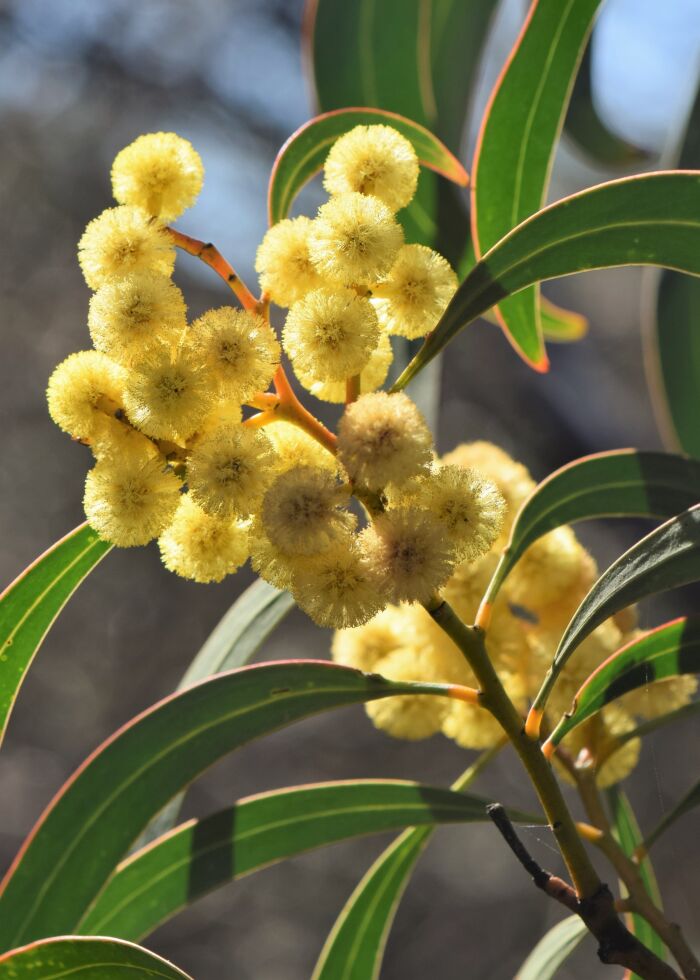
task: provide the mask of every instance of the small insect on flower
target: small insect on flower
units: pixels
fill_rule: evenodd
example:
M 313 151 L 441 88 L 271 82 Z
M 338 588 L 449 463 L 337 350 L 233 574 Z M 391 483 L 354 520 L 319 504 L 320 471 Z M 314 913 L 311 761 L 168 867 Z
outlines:
M 360 374 L 360 392 L 369 393 L 380 387 L 386 380 L 393 357 L 393 352 L 388 335 L 380 329 L 378 345 L 370 355 L 368 362 Z M 316 380 L 312 374 L 301 371 L 297 362 L 295 369 L 298 378 L 302 385 L 316 398 L 337 404 L 344 403 L 346 399 L 346 381 L 329 381 L 325 382 Z
M 147 435 L 160 439 L 168 439 L 182 443 L 193 435 L 211 407 L 214 395 L 208 374 L 191 349 L 181 345 L 174 349 L 163 343 L 152 352 L 147 360 L 140 363 L 135 370 L 129 373 L 125 386 L 124 401 L 130 420 Z
M 369 300 L 360 297 L 350 289 L 340 287 L 316 289 L 290 308 L 283 334 L 284 347 L 296 370 L 321 382 L 340 381 L 360 373 L 366 366 L 379 341 L 379 330 L 377 317 Z
M 390 483 L 399 484 L 424 472 L 431 459 L 432 437 L 424 419 L 412 401 L 403 393 L 390 394 L 378 392 L 364 395 L 347 407 L 338 427 L 338 456 L 352 480 L 377 491 Z
M 246 529 L 233 519 L 221 520 L 206 514 L 192 500 L 189 494 L 184 494 L 181 498 L 172 522 L 158 540 L 163 562 L 166 568 L 182 577 L 201 583 L 218 582 L 234 572 L 248 559 L 248 538 Z
M 298 466 L 288 469 L 276 478 L 267 491 L 263 500 L 261 514 L 262 522 L 266 535 L 284 553 L 311 556 L 325 551 L 348 534 L 355 527 L 355 517 L 348 511 L 343 509 L 350 499 L 349 487 L 338 483 L 333 473 L 322 467 Z
M 202 188 L 204 171 L 201 159 L 190 142 L 174 133 L 160 132 L 142 135 L 118 153 L 114 161 L 111 174 L 113 193 L 116 200 L 122 204 L 135 205 L 167 222 L 179 217 L 197 198 Z
M 180 481 L 166 465 L 164 459 L 135 449 L 132 453 L 113 459 L 100 460 L 87 475 L 85 487 L 84 508 L 89 523 L 102 538 L 120 547 L 144 545 L 159 535 L 172 520 L 180 499 Z
M 288 307 L 303 298 L 305 294 L 321 286 L 323 281 L 311 260 L 309 249 L 309 235 L 313 222 L 307 217 L 301 216 L 296 218 L 283 220 L 272 226 L 266 233 L 257 251 L 255 267 L 258 273 L 261 289 L 269 294 L 273 302 L 282 307 Z
M 91 337 L 96 348 L 108 354 L 115 360 L 128 367 L 147 357 L 153 347 L 163 343 L 175 342 L 186 327 L 186 306 L 182 293 L 167 276 L 152 271 L 143 271 L 103 283 L 90 300 L 88 323 Z
M 294 572 L 292 584 L 292 591 L 297 603 L 318 626 L 341 628 L 360 625 L 373 617 L 385 604 L 383 599 L 378 595 L 374 579 L 363 556 L 351 539 L 344 539 Z
M 448 580 L 457 560 L 451 536 L 446 527 L 429 511 L 413 507 L 392 509 L 378 516 L 360 535 L 360 546 L 369 566 L 379 592 L 391 602 L 427 602 Z
M 89 223 L 78 245 L 79 262 L 88 286 L 94 291 L 111 278 L 125 276 L 135 272 L 152 271 L 167 276 L 172 274 L 175 261 L 175 247 L 166 229 L 139 207 L 125 205 L 106 210 Z
M 261 499 L 274 476 L 277 458 L 272 444 L 263 431 L 246 428 L 239 424 L 224 423 L 207 430 L 194 444 L 187 465 L 187 480 L 194 502 L 210 515 L 221 518 L 245 517 L 259 507 Z
M 108 437 L 112 429 L 123 427 L 115 416 L 123 404 L 123 390 L 125 379 L 124 371 L 103 353 L 92 350 L 75 352 L 57 366 L 50 377 L 47 390 L 48 407 L 51 418 L 63 430 L 75 438 L 97 445 Z
M 378 313 L 380 321 L 390 333 L 413 339 L 423 336 L 434 328 L 457 288 L 457 277 L 446 260 L 436 252 L 422 245 L 413 244 L 403 246 L 386 278 L 373 288 L 373 304 Z
M 221 395 L 226 398 L 242 402 L 258 391 L 265 390 L 271 381 L 280 359 L 280 347 L 274 332 L 268 323 L 259 315 L 229 307 L 209 310 L 192 324 L 192 343 L 194 351 L 219 383 Z
M 394 212 L 407 205 L 415 195 L 419 173 L 419 165 L 416 153 L 411 143 L 392 127 L 382 125 L 356 126 L 337 140 L 328 155 L 324 168 L 324 185 L 329 194 L 334 195 L 352 191 L 377 197 Z
M 389 271 L 403 242 L 403 231 L 390 209 L 377 198 L 357 193 L 345 193 L 332 198 L 320 208 L 309 235 L 309 247 L 311 258 L 319 273 L 327 279 L 345 284 L 374 283 Z

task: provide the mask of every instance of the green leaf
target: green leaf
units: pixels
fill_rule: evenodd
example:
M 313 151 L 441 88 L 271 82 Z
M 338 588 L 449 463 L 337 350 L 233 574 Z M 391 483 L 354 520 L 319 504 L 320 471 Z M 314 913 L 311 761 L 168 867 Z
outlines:
M 191 821 L 122 862 L 78 928 L 82 934 L 108 935 L 137 940 L 208 891 L 244 875 L 302 852 L 360 835 L 391 830 L 413 824 L 485 821 L 487 800 L 411 782 L 368 780 L 325 783 L 276 791 L 241 800 L 235 805 L 201 821 Z
M 68 600 L 86 576 L 111 549 L 111 545 L 99 539 L 96 533 L 87 524 L 83 524 L 60 540 L 32 563 L 0 596 L 0 744 L 3 738 L 15 700 L 31 663 L 49 629 Z
M 486 602 L 493 603 L 502 583 L 529 546 L 541 536 L 560 526 L 592 518 L 630 516 L 670 517 L 690 507 L 700 499 L 700 463 L 675 455 L 625 449 L 591 455 L 571 462 L 553 473 L 535 488 L 516 516 L 508 544 L 501 557 L 485 597 Z
M 627 551 L 603 573 L 590 590 L 571 620 L 560 642 L 552 664 L 533 703 L 532 715 L 541 711 L 558 676 L 568 659 L 582 641 L 599 625 L 612 615 L 647 596 L 695 581 L 700 577 L 700 505 L 696 505 L 658 527 Z
M 612 814 L 613 832 L 625 854 L 631 858 L 641 842 L 641 833 L 633 810 L 625 793 L 617 787 L 611 787 L 606 793 Z M 666 946 L 645 918 L 633 913 L 630 917 L 631 923 L 631 932 L 664 962 L 666 958 Z M 662 901 L 655 874 L 650 861 L 647 856 L 639 864 L 639 870 L 645 889 L 656 906 L 662 909 Z
M 670 447 L 700 457 L 700 427 L 697 423 L 699 406 L 700 374 L 700 344 L 698 326 L 700 319 L 700 280 L 668 270 L 659 273 L 647 273 L 643 315 L 647 374 L 654 407 L 661 431 Z M 700 168 L 700 89 L 690 115 L 678 165 L 683 169 Z
M 375 980 L 379 975 L 386 942 L 398 906 L 417 861 L 425 849 L 433 832 L 431 827 L 414 827 L 404 832 L 381 854 L 361 880 L 346 903 L 324 945 L 311 980 Z M 453 791 L 464 791 L 490 763 L 503 746 L 501 744 L 481 754 L 453 785 Z
M 541 319 L 544 338 L 549 341 L 569 343 L 581 340 L 588 332 L 588 319 L 583 315 L 560 307 L 541 295 Z
M 533 949 L 517 973 L 515 980 L 551 980 L 559 968 L 577 947 L 588 931 L 582 919 L 575 914 L 559 922 L 546 933 Z
M 398 683 L 321 661 L 286 661 L 249 667 L 216 676 L 160 702 L 130 722 L 96 750 L 56 796 L 24 844 L 0 889 L 0 949 L 74 928 L 133 841 L 159 810 L 192 780 L 228 752 L 253 739 L 320 711 L 406 692 L 450 695 L 450 685 Z
M 337 110 L 317 116 L 298 129 L 285 143 L 277 156 L 270 178 L 268 190 L 268 207 L 269 223 L 273 224 L 287 217 L 294 199 L 303 186 L 322 169 L 328 152 L 339 137 L 358 125 L 388 125 L 402 134 L 412 144 L 421 163 L 464 187 L 468 182 L 468 175 L 460 163 L 441 141 L 423 126 L 395 113 L 369 108 L 349 108 Z
M 394 386 L 394 391 L 403 388 L 461 329 L 508 296 L 536 282 L 588 270 L 627 265 L 659 265 L 700 276 L 700 171 L 661 172 L 626 178 L 601 184 L 564 199 L 540 211 L 522 223 L 486 253 L 461 284 L 435 329 L 428 336 L 421 350 Z M 516 349 L 526 359 L 540 348 L 537 332 L 533 327 L 528 336 L 518 337 Z
M 663 818 L 655 828 L 645 839 L 642 846 L 645 852 L 649 850 L 660 836 L 682 816 L 689 812 L 700 805 L 700 780 L 698 780 L 677 804 L 672 810 L 665 814 Z
M 678 619 L 657 628 L 621 648 L 601 664 L 587 679 L 575 695 L 572 711 L 563 717 L 547 741 L 554 747 L 572 730 L 607 704 L 631 691 L 668 677 L 700 672 L 700 617 Z
M 44 939 L 0 956 L 0 980 L 65 980 L 66 976 L 79 974 L 82 980 L 152 980 L 157 977 L 166 980 L 191 980 L 189 976 L 161 957 L 131 943 L 105 938 L 94 939 L 74 936 Z

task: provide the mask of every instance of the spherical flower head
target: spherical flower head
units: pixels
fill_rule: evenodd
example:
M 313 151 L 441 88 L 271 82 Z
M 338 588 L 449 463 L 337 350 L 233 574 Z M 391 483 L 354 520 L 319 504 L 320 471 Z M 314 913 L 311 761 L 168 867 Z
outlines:
M 283 345 L 296 371 L 322 382 L 342 381 L 361 372 L 366 366 L 379 341 L 379 329 L 377 317 L 370 302 L 349 289 L 339 287 L 318 289 L 308 294 L 290 309 L 283 332 Z
M 440 731 L 448 708 L 446 699 L 430 695 L 398 695 L 367 703 L 365 709 L 374 726 L 394 737 L 415 741 L 427 738 Z M 381 660 L 378 668 L 382 675 L 393 681 L 419 681 L 432 680 L 432 676 L 427 678 L 421 668 L 419 651 L 411 645 L 398 649 Z
M 249 525 L 248 537 L 251 563 L 254 572 L 277 589 L 285 591 L 291 590 L 295 573 L 300 569 L 307 568 L 314 559 L 296 554 L 288 554 L 281 551 L 274 542 L 268 538 L 259 515 L 255 515 Z
M 49 379 L 47 395 L 49 413 L 54 422 L 63 430 L 75 438 L 97 446 L 109 437 L 111 432 L 122 427 L 122 423 L 116 418 L 123 403 L 124 371 L 101 352 L 90 350 L 72 354 L 57 366 Z
M 151 351 L 147 360 L 140 363 L 137 368 L 129 373 L 125 386 L 124 401 L 129 418 L 142 432 L 154 438 L 171 440 L 182 443 L 192 436 L 204 419 L 212 404 L 214 394 L 208 374 L 191 350 L 182 345 L 176 348 L 164 344 Z
M 197 355 L 218 382 L 223 397 L 242 402 L 258 391 L 263 391 L 269 386 L 280 359 L 280 346 L 270 325 L 259 315 L 229 307 L 207 311 L 192 326 L 192 342 Z
M 406 625 L 402 611 L 394 606 L 388 606 L 368 622 L 360 626 L 336 631 L 333 638 L 331 649 L 332 659 L 337 663 L 367 672 L 374 672 L 379 662 L 405 644 Z
M 311 436 L 297 426 L 289 422 L 280 420 L 266 427 L 266 433 L 278 455 L 278 472 L 283 472 L 297 466 L 305 466 L 320 467 L 334 474 L 338 473 L 340 469 L 336 457 Z
M 378 591 L 391 602 L 427 602 L 448 580 L 457 560 L 451 537 L 444 524 L 437 520 L 431 512 L 417 508 L 396 508 L 378 516 L 360 535 L 360 546 L 375 579 Z
M 88 316 L 88 326 L 95 347 L 123 365 L 130 367 L 147 357 L 152 348 L 164 342 L 175 342 L 186 327 L 186 306 L 182 293 L 167 276 L 151 271 L 141 271 L 121 278 L 111 279 L 103 283 L 91 298 Z
M 344 508 L 350 500 L 349 488 L 337 482 L 335 476 L 327 469 L 318 467 L 298 466 L 288 469 L 276 478 L 267 491 L 263 500 L 261 512 L 262 523 L 269 540 L 274 541 L 279 550 L 288 555 L 316 555 L 325 551 L 355 527 L 355 517 Z
M 178 508 L 171 523 L 159 539 L 159 546 L 163 563 L 167 569 L 183 577 L 200 583 L 219 582 L 234 572 L 247 560 L 248 554 L 247 530 L 239 523 L 232 520 L 222 520 L 209 516 L 193 502 L 189 494 L 181 495 Z
M 436 252 L 422 245 L 412 244 L 403 246 L 386 278 L 373 287 L 373 304 L 378 313 L 380 321 L 390 333 L 413 339 L 423 336 L 433 329 L 446 308 L 457 287 L 457 277 L 447 261 Z
M 413 402 L 403 393 L 391 394 L 377 392 L 364 395 L 347 407 L 338 427 L 338 456 L 352 480 L 377 491 L 390 483 L 399 484 L 422 473 L 431 460 L 432 438 L 425 421 Z
M 275 472 L 276 454 L 270 441 L 262 431 L 233 424 L 223 424 L 204 433 L 194 444 L 187 464 L 187 480 L 194 502 L 209 514 L 218 518 L 246 517 L 257 508 Z
M 531 609 L 556 602 L 576 590 L 581 576 L 582 565 L 586 564 L 587 554 L 570 527 L 563 526 L 549 532 L 530 545 L 514 568 L 509 581 L 509 591 L 513 600 Z
M 301 216 L 293 219 L 285 219 L 272 226 L 266 233 L 257 251 L 255 268 L 258 273 L 261 289 L 269 294 L 273 302 L 282 307 L 289 307 L 303 298 L 306 293 L 318 288 L 324 283 L 311 260 L 309 249 L 309 234 L 313 225 L 309 218 Z
M 337 140 L 328 155 L 324 168 L 324 188 L 332 195 L 354 192 L 377 197 L 394 212 L 405 207 L 415 195 L 419 173 L 419 165 L 416 153 L 411 143 L 392 127 L 382 125 L 356 126 Z
M 368 621 L 383 607 L 384 601 L 377 593 L 374 580 L 361 553 L 349 535 L 318 556 L 309 561 L 307 566 L 298 568 L 293 575 L 291 590 L 297 603 L 318 626 L 341 628 L 356 626 Z
M 117 154 L 112 167 L 111 177 L 114 197 L 121 204 L 138 206 L 150 215 L 157 216 L 166 223 L 178 217 L 195 202 L 202 188 L 204 171 L 201 159 L 190 142 L 174 133 L 159 132 L 140 136 Z
M 167 276 L 172 275 L 175 259 L 175 247 L 166 229 L 139 207 L 126 205 L 106 210 L 89 223 L 78 245 L 78 257 L 87 285 L 94 291 L 111 278 L 123 277 L 135 272 L 152 271 Z
M 89 523 L 103 539 L 121 547 L 144 545 L 159 535 L 172 520 L 180 499 L 180 482 L 162 458 L 136 450 L 117 459 L 103 459 L 88 473 L 85 486 L 84 509 Z
M 383 385 L 386 380 L 393 358 L 393 352 L 388 335 L 380 329 L 378 344 L 374 351 L 370 354 L 367 364 L 360 374 L 360 392 L 365 393 L 372 392 Z M 303 386 L 315 397 L 321 400 L 337 404 L 345 404 L 347 392 L 345 380 L 324 382 L 315 379 L 313 374 L 304 372 L 297 365 L 295 369 L 297 377 Z
M 309 235 L 309 252 L 316 269 L 323 278 L 345 284 L 376 282 L 389 271 L 403 242 L 403 231 L 389 208 L 377 198 L 356 193 L 346 193 L 332 198 L 320 208 Z

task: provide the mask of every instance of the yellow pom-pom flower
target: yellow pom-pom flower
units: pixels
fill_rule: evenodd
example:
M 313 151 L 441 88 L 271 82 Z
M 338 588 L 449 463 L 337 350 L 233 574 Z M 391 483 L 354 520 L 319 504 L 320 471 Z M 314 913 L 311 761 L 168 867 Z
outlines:
M 366 713 L 377 728 L 396 738 L 414 741 L 425 739 L 439 732 L 444 721 L 448 705 L 445 698 L 428 695 L 401 695 L 370 702 L 365 706 Z M 419 663 L 419 654 L 414 647 L 406 646 L 390 654 L 381 660 L 377 668 L 382 675 L 394 681 L 423 681 L 427 679 L 422 674 Z
M 193 502 L 189 494 L 185 494 L 181 498 L 172 522 L 158 540 L 163 562 L 166 568 L 182 577 L 201 583 L 218 582 L 234 572 L 247 560 L 248 554 L 247 532 L 242 525 L 232 520 L 221 520 L 208 515 Z
M 173 349 L 165 344 L 150 352 L 149 358 L 128 374 L 124 394 L 124 402 L 130 420 L 144 433 L 157 439 L 168 439 L 182 443 L 192 436 L 203 421 L 212 404 L 213 395 L 209 377 L 204 367 L 191 350 L 183 346 Z
M 172 520 L 180 499 L 180 482 L 162 458 L 136 450 L 117 459 L 101 459 L 87 475 L 85 487 L 84 508 L 89 523 L 102 538 L 120 547 L 144 545 L 159 535 Z
M 388 335 L 380 330 L 378 344 L 370 356 L 368 361 L 360 374 L 360 392 L 365 393 L 373 392 L 385 382 L 393 359 L 393 352 Z M 295 368 L 298 379 L 307 390 L 318 399 L 338 404 L 344 403 L 346 399 L 346 381 L 318 381 L 312 373 L 303 372 L 297 364 Z
M 390 333 L 413 339 L 423 336 L 434 328 L 457 288 L 457 277 L 447 261 L 436 252 L 422 245 L 412 244 L 403 246 L 386 278 L 373 287 L 373 304 L 378 313 L 380 321 Z
M 308 294 L 290 309 L 283 332 L 283 345 L 297 372 L 323 382 L 340 381 L 358 374 L 364 369 L 379 341 L 379 330 L 377 317 L 369 301 L 347 288 L 320 288 Z
M 380 515 L 360 535 L 360 545 L 377 583 L 378 591 L 391 602 L 427 602 L 448 580 L 456 562 L 455 550 L 448 530 L 431 512 L 417 508 L 396 508 Z
M 207 431 L 195 442 L 188 460 L 187 481 L 194 501 L 209 514 L 220 518 L 245 517 L 258 507 L 265 492 L 275 474 L 276 454 L 271 442 L 262 431 L 246 428 L 241 425 L 223 424 Z
M 315 555 L 325 551 L 344 537 L 354 528 L 356 518 L 348 511 L 343 509 L 349 501 L 350 493 L 347 485 L 339 484 L 332 472 L 322 467 L 296 466 L 285 471 L 271 484 L 264 497 L 261 512 L 262 523 L 268 538 L 286 555 Z
M 424 419 L 412 401 L 403 393 L 390 394 L 377 392 L 363 395 L 346 409 L 338 428 L 338 456 L 353 481 L 377 490 L 390 483 L 400 484 L 424 471 L 431 459 L 432 437 Z
M 297 603 L 318 626 L 344 628 L 359 625 L 371 619 L 383 606 L 384 602 L 377 593 L 375 581 L 362 554 L 350 539 L 344 539 L 294 572 L 292 583 L 292 592 Z
M 360 626 L 336 631 L 332 640 L 331 652 L 334 662 L 367 672 L 377 671 L 379 662 L 404 645 L 407 633 L 405 619 L 400 610 L 393 606 L 388 606 L 368 622 Z
M 166 229 L 139 207 L 125 205 L 107 210 L 89 223 L 78 245 L 79 262 L 88 286 L 94 291 L 111 278 L 123 277 L 135 272 L 152 271 L 167 276 L 172 275 L 175 259 L 175 247 Z
M 377 198 L 356 193 L 347 193 L 332 198 L 320 208 L 309 235 L 309 248 L 312 261 L 320 274 L 326 279 L 346 284 L 373 283 L 388 273 L 403 242 L 403 231 L 390 209 Z
M 104 282 L 90 299 L 88 325 L 94 346 L 125 366 L 131 366 L 146 357 L 154 345 L 176 341 L 186 326 L 186 307 L 183 295 L 167 276 L 149 270 Z
M 272 226 L 266 233 L 257 251 L 255 267 L 258 273 L 261 289 L 269 294 L 273 302 L 282 307 L 289 307 L 301 299 L 306 293 L 318 288 L 323 284 L 322 280 L 311 259 L 309 251 L 309 235 L 312 225 L 310 218 L 302 216 L 283 220 Z
M 312 560 L 306 556 L 290 555 L 283 552 L 269 539 L 259 517 L 255 516 L 251 521 L 248 534 L 251 563 L 253 570 L 268 583 L 281 590 L 290 590 L 292 586 L 294 575 L 297 570 L 308 566 Z
M 90 350 L 72 354 L 57 366 L 50 377 L 47 390 L 48 409 L 51 417 L 58 426 L 73 437 L 98 446 L 115 430 L 123 427 L 117 417 L 123 402 L 124 373 L 121 368 L 101 352 Z
M 207 311 L 192 326 L 192 343 L 197 355 L 220 385 L 221 394 L 226 398 L 242 402 L 258 391 L 263 391 L 269 386 L 280 359 L 280 346 L 270 325 L 259 315 L 229 307 Z
M 285 471 L 296 466 L 307 466 L 320 467 L 334 473 L 339 472 L 339 467 L 336 457 L 311 436 L 294 424 L 280 420 L 266 427 L 266 433 L 278 454 L 278 471 Z
M 394 212 L 407 205 L 415 195 L 419 172 L 418 159 L 412 144 L 392 127 L 382 125 L 356 126 L 337 140 L 328 155 L 324 168 L 324 185 L 329 194 L 334 195 L 352 191 L 377 197 Z
M 529 608 L 536 608 L 564 598 L 578 585 L 587 554 L 570 527 L 563 526 L 549 532 L 530 545 L 518 562 L 509 578 L 509 591 L 513 600 Z
M 190 142 L 174 133 L 160 132 L 142 135 L 118 153 L 114 161 L 111 174 L 113 193 L 116 200 L 122 204 L 135 205 L 167 222 L 177 218 L 194 203 L 202 188 L 204 173 L 201 158 Z

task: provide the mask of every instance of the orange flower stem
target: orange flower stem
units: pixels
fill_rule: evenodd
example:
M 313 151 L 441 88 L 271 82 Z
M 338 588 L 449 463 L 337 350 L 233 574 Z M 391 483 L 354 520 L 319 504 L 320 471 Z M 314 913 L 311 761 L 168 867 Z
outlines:
M 337 437 L 308 411 L 298 398 L 293 390 L 282 365 L 280 365 L 275 374 L 273 382 L 279 402 L 276 411 L 277 417 L 296 425 L 305 431 L 322 445 L 335 456 L 337 449 Z
M 240 301 L 245 310 L 255 312 L 260 312 L 260 304 L 230 264 L 212 243 L 199 240 L 174 229 L 170 228 L 168 230 L 176 246 L 199 259 L 209 266 L 224 280 Z

